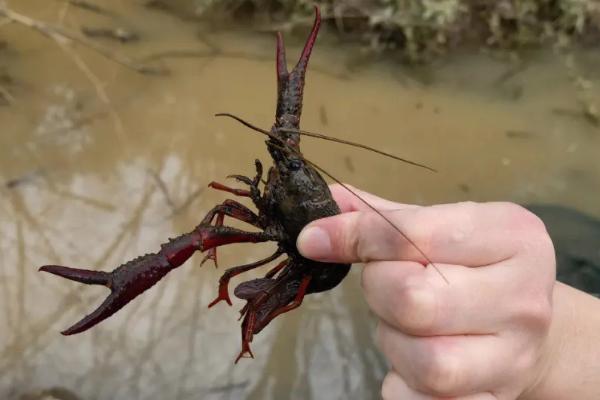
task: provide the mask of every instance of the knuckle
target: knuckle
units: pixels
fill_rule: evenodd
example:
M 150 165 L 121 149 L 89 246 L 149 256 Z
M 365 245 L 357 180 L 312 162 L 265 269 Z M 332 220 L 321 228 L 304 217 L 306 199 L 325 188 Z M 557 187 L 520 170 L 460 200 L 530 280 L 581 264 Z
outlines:
M 539 361 L 539 352 L 537 348 L 530 348 L 522 350 L 515 358 L 512 367 L 514 376 L 525 375 L 530 374 Z
M 554 245 L 552 240 L 550 236 L 544 226 L 544 230 L 535 235 L 534 244 L 536 251 L 539 260 L 542 265 L 549 266 L 553 272 L 551 276 L 554 281 L 554 270 L 556 267 L 556 261 Z
M 471 239 L 476 226 L 475 219 L 475 212 L 476 208 L 482 205 L 469 201 L 452 204 L 452 223 L 449 223 L 447 205 L 437 206 L 430 207 L 422 210 L 422 219 L 416 231 L 416 239 L 428 247 L 429 251 L 450 246 L 460 245 Z M 438 227 L 442 229 L 436 229 L 431 227 Z
M 419 387 L 418 389 L 431 394 L 441 396 L 450 395 L 459 391 L 464 385 L 463 379 L 464 375 L 460 367 L 461 365 L 460 359 L 444 351 L 438 346 L 431 346 L 428 352 L 422 371 L 420 371 L 420 377 L 416 383 Z
M 549 329 L 552 317 L 552 303 L 549 295 L 531 295 L 523 298 L 516 313 L 516 321 L 530 331 L 535 332 L 545 332 Z
M 346 244 L 348 248 L 352 248 L 358 259 L 364 262 L 372 261 L 380 259 L 384 257 L 389 248 L 388 244 L 385 241 L 388 236 L 378 232 L 382 225 L 382 220 L 380 216 L 373 213 L 357 212 L 352 226 L 347 227 L 355 232 L 349 234 Z
M 543 221 L 535 214 L 518 204 L 510 202 L 500 202 L 499 204 L 502 208 L 506 220 L 510 227 L 521 229 L 528 231 L 534 231 L 545 232 L 546 230 Z
M 396 298 L 391 301 L 393 308 L 393 316 L 398 324 L 412 334 L 431 334 L 435 330 L 438 307 L 436 292 L 427 287 L 420 278 L 411 276 L 398 283 L 399 290 L 397 292 Z
M 428 251 L 432 239 L 433 231 L 431 227 L 436 225 L 429 222 L 435 221 L 434 211 L 430 208 L 419 208 L 413 210 L 410 218 L 411 222 L 409 227 L 402 228 L 402 232 L 406 232 L 411 241 L 418 244 L 424 251 Z M 397 241 L 396 246 L 400 248 L 411 248 L 414 246 L 410 243 L 407 243 L 406 236 L 398 234 L 395 237 Z
M 501 203 L 502 210 L 508 229 L 516 234 L 522 249 L 528 253 L 536 255 L 540 261 L 547 265 L 555 266 L 554 256 L 555 256 L 553 243 L 544 223 L 540 217 L 523 207 L 514 203 Z

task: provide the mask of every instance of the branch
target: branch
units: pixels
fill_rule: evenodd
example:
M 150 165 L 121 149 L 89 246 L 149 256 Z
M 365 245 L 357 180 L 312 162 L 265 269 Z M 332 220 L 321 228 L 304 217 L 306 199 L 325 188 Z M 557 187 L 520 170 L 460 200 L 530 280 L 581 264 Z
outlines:
M 17 23 L 35 30 L 60 44 L 64 45 L 71 41 L 78 43 L 92 50 L 110 60 L 135 71 L 142 74 L 153 75 L 164 75 L 169 72 L 164 68 L 150 66 L 138 63 L 130 58 L 113 52 L 99 44 L 88 40 L 75 34 L 45 22 L 39 21 L 22 14 L 16 12 L 8 8 L 4 1 L 0 1 L 0 16 L 6 17 L 9 21 Z

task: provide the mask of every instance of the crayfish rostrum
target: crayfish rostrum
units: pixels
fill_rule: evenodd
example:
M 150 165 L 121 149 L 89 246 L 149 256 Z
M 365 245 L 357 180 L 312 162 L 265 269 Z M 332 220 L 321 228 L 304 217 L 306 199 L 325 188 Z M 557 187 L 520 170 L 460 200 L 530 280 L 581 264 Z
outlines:
M 154 285 L 169 272 L 183 264 L 196 251 L 207 252 L 205 259 L 217 261 L 216 247 L 233 243 L 274 241 L 279 245 L 274 254 L 262 260 L 228 269 L 220 278 L 217 298 L 208 306 L 210 307 L 222 300 L 231 305 L 228 284 L 232 277 L 274 261 L 285 254 L 287 258 L 277 264 L 264 277 L 240 283 L 234 290 L 236 297 L 248 301 L 242 310 L 242 348 L 236 362 L 245 355 L 253 356 L 249 345 L 253 337 L 279 315 L 300 306 L 305 295 L 331 289 L 340 283 L 349 272 L 350 264 L 325 264 L 303 258 L 296 249 L 296 238 L 303 227 L 313 220 L 340 213 L 325 181 L 315 168 L 303 158 L 299 150 L 300 135 L 299 131 L 305 75 L 310 56 L 321 22 L 317 7 L 315 21 L 298 62 L 291 72 L 287 70 L 285 52 L 282 36 L 278 32 L 276 60 L 278 98 L 274 125 L 268 133 L 267 148 L 274 161 L 261 192 L 263 169 L 260 161 L 256 161 L 256 175 L 252 178 L 238 175 L 232 176 L 241 183 L 247 185 L 247 189 L 232 188 L 213 181 L 209 186 L 238 196 L 250 198 L 258 211 L 257 213 L 237 201 L 227 200 L 213 208 L 193 230 L 170 240 L 162 245 L 159 252 L 138 257 L 109 272 L 87 270 L 55 265 L 44 265 L 40 270 L 86 284 L 105 285 L 112 292 L 96 310 L 62 332 L 66 336 L 87 330 L 115 313 L 140 294 Z M 239 220 L 259 229 L 259 231 L 245 231 L 224 225 L 225 216 Z

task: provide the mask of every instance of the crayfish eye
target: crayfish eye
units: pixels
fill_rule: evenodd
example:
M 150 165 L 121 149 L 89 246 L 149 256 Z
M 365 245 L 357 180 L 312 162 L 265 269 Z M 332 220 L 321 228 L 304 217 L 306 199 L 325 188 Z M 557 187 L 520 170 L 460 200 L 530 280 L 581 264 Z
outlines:
M 288 162 L 288 169 L 289 169 L 293 171 L 299 170 L 302 166 L 302 162 L 299 160 L 293 159 Z

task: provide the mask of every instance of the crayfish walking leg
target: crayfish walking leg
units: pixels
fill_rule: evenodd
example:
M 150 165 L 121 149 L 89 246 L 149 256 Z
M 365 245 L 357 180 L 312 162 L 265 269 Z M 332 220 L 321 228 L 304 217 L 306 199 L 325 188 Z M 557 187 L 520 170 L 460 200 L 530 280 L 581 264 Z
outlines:
M 225 215 L 244 222 L 256 227 L 261 228 L 258 215 L 242 204 L 228 199 L 221 204 L 216 206 L 211 210 L 207 214 L 200 225 L 210 225 L 216 215 L 215 227 L 223 226 Z M 201 266 L 208 260 L 213 260 L 216 268 L 218 266 L 217 259 L 216 247 L 207 250 L 207 254 L 202 261 Z
M 219 293 L 217 298 L 211 302 L 208 306 L 209 308 L 213 306 L 220 301 L 225 300 L 231 307 L 232 303 L 229 296 L 228 287 L 229 281 L 235 276 L 253 269 L 257 268 L 270 262 L 274 260 L 280 256 L 284 252 L 279 248 L 274 254 L 262 260 L 255 262 L 227 269 L 221 277 L 219 281 Z
M 227 199 L 222 204 L 213 208 L 203 219 L 202 223 L 211 224 L 216 214 L 217 217 L 215 226 L 222 226 L 224 222 L 224 216 L 226 215 L 262 229 L 267 227 L 260 223 L 260 218 L 251 210 L 242 204 L 236 201 Z M 247 184 L 249 186 L 249 190 L 234 188 L 225 185 L 215 181 L 211 182 L 208 186 L 214 189 L 224 191 L 238 196 L 251 198 L 258 209 L 261 210 L 262 206 L 261 194 L 258 186 L 262 178 L 263 168 L 260 161 L 255 159 L 256 174 L 253 179 L 242 175 L 231 175 L 227 178 L 233 178 L 240 182 Z M 208 250 L 207 254 L 200 265 L 205 263 L 208 259 L 213 260 L 216 267 L 218 267 L 216 247 Z

